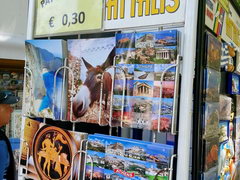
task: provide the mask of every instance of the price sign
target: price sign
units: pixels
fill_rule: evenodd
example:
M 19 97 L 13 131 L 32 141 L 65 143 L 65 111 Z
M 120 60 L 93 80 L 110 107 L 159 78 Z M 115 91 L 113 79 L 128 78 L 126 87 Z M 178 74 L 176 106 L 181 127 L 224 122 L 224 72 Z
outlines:
M 40 36 L 56 34 L 63 34 L 75 32 L 80 31 L 94 30 L 101 29 L 102 25 L 102 8 L 103 4 L 102 0 L 70 0 L 72 1 L 66 0 L 37 0 L 36 3 L 35 36 Z

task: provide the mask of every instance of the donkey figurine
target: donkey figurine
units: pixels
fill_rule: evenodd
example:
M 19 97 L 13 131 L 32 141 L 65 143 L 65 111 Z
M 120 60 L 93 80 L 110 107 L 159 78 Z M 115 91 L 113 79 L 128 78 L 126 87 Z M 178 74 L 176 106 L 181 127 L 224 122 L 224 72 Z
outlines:
M 112 78 L 110 73 L 108 72 L 104 72 L 105 69 L 113 65 L 114 58 L 115 54 L 115 48 L 113 48 L 113 49 L 104 63 L 95 67 L 94 67 L 83 58 L 82 59 L 87 70 L 86 79 L 82 86 L 73 99 L 73 114 L 74 114 L 76 118 L 82 117 L 87 112 L 88 108 L 92 106 L 95 101 L 99 101 L 100 100 L 101 82 L 102 74 L 103 76 L 103 96 L 105 103 L 105 107 L 104 105 L 105 110 L 107 109 L 107 105 L 108 95 L 111 94 L 112 86 Z

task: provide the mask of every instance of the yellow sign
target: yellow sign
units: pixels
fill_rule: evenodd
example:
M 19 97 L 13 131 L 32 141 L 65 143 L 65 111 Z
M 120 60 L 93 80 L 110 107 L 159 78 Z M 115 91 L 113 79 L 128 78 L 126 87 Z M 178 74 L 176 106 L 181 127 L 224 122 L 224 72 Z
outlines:
M 41 36 L 45 35 L 71 33 L 81 31 L 101 29 L 102 25 L 102 19 L 103 13 L 102 15 L 103 0 L 70 0 L 72 1 L 66 0 L 36 0 L 36 7 L 35 30 L 35 36 Z
M 229 0 L 219 0 L 220 3 L 227 12 L 229 12 Z
M 234 23 L 230 18 L 229 15 L 227 15 L 226 20 L 226 34 L 232 41 L 233 37 L 233 33 L 232 26 Z
M 240 29 L 238 27 L 229 16 L 230 15 L 227 15 L 226 22 L 226 34 L 238 47 L 240 44 L 240 39 L 239 37 L 240 33 Z
M 105 0 L 105 20 L 104 29 L 118 29 L 134 27 L 143 26 L 149 26 L 153 25 L 154 26 L 162 24 L 168 24 L 183 23 L 185 20 L 185 12 L 186 0 Z

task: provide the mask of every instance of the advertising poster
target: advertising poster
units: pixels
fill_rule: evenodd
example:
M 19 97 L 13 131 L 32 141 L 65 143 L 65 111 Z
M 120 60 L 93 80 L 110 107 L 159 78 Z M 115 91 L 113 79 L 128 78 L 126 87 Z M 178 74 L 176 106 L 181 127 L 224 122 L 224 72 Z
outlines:
M 73 171 L 73 179 L 77 179 L 78 173 L 80 173 L 79 161 L 79 155 L 75 159 L 74 164 L 72 164 L 72 160 L 74 156 L 78 150 L 83 150 L 84 147 L 81 146 L 83 140 L 87 138 L 87 134 L 85 133 L 67 131 L 57 127 L 47 125 L 31 119 L 26 118 L 25 123 L 24 132 L 20 155 L 20 167 L 26 172 L 22 172 L 25 177 L 35 179 L 70 179 L 71 171 Z
M 103 4 L 103 0 L 90 0 L 86 1 L 82 0 L 72 0 L 70 4 L 68 0 L 55 1 L 55 0 L 48 1 L 38 0 L 36 2 L 35 32 L 35 36 L 44 36 L 48 35 L 61 34 L 72 33 L 81 31 L 98 30 L 102 28 L 102 24 L 103 10 L 102 12 Z
M 113 78 L 111 72 L 112 68 L 110 71 L 105 71 L 113 65 L 114 58 L 115 54 L 115 37 L 111 37 L 109 38 L 83 39 L 75 40 L 68 40 L 68 65 L 72 71 L 74 75 L 74 84 L 73 84 L 71 75 L 68 76 L 68 115 L 67 119 L 70 120 L 71 108 L 71 102 L 73 115 L 72 120 L 76 121 L 106 125 L 109 123 L 111 90 Z M 101 81 L 103 75 L 102 96 L 102 100 L 100 100 L 101 87 Z M 100 101 L 102 102 L 102 107 L 101 111 L 102 113 L 100 116 Z M 99 122 L 99 115 L 101 119 Z M 73 92 L 71 91 L 73 86 Z

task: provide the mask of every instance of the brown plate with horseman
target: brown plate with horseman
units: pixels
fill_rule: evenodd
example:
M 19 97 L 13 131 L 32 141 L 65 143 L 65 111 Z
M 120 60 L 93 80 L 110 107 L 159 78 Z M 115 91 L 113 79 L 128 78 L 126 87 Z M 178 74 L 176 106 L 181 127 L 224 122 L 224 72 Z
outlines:
M 41 179 L 68 179 L 71 174 L 71 162 L 72 158 L 77 151 L 76 144 L 70 134 L 70 133 L 59 128 L 45 125 L 39 129 L 34 138 L 33 149 L 33 154 L 34 164 L 37 171 Z

